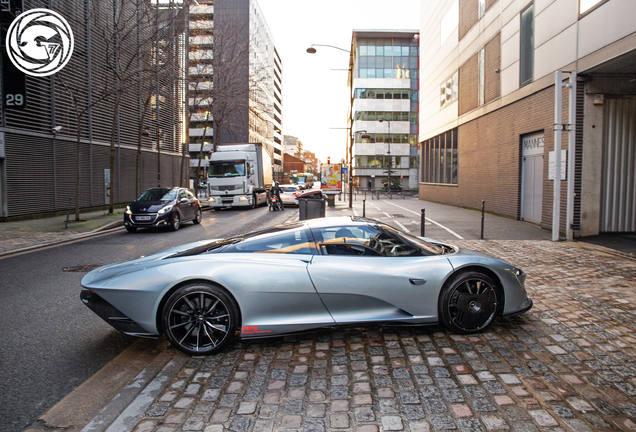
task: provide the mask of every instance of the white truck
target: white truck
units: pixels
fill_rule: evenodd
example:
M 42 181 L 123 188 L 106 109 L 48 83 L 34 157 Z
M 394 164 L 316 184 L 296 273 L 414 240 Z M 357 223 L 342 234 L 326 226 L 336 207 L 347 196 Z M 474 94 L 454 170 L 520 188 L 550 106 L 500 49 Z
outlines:
M 252 143 L 248 144 L 229 144 L 217 146 L 217 150 L 210 155 L 208 177 L 209 207 L 216 208 L 248 207 L 255 208 L 261 204 L 267 203 L 267 191 L 272 185 L 272 157 L 262 143 Z

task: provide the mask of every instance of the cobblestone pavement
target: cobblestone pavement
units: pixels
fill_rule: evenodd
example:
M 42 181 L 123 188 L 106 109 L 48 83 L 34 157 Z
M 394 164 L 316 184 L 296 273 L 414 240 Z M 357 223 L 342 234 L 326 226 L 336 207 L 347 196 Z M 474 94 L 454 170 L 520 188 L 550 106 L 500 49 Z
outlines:
M 461 241 L 456 244 L 502 257 L 524 269 L 528 275 L 527 288 L 536 306 L 526 315 L 498 320 L 487 332 L 473 336 L 455 335 L 439 327 L 392 327 L 326 331 L 249 343 L 235 343 L 227 352 L 209 357 L 191 357 L 130 430 L 146 432 L 204 431 L 354 431 L 567 431 L 582 432 L 611 430 L 636 431 L 636 313 L 636 262 L 598 255 L 563 243 L 540 241 Z

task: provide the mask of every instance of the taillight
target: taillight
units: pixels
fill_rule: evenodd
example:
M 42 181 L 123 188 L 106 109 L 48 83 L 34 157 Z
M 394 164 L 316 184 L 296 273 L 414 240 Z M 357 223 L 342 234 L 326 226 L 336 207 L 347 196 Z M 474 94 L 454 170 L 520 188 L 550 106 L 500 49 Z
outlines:
M 298 191 L 297 193 L 296 191 L 293 195 L 295 196 L 293 197 L 298 197 L 299 195 Z

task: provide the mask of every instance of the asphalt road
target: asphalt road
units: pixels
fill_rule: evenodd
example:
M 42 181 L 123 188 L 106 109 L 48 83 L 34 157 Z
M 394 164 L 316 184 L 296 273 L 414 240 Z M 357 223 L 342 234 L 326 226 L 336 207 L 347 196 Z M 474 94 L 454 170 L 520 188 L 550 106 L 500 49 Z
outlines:
M 229 210 L 204 212 L 201 225 L 186 224 L 177 232 L 141 230 L 134 234 L 123 231 L 86 240 L 41 250 L 0 260 L 0 340 L 0 429 L 5 432 L 18 432 L 32 424 L 46 411 L 132 344 L 136 339 L 117 332 L 83 305 L 79 298 L 80 282 L 85 272 L 67 271 L 63 269 L 132 260 L 176 245 L 208 238 L 221 238 L 282 223 L 297 214 L 297 209 L 288 208 L 285 212 L 269 212 L 266 206 L 253 210 Z

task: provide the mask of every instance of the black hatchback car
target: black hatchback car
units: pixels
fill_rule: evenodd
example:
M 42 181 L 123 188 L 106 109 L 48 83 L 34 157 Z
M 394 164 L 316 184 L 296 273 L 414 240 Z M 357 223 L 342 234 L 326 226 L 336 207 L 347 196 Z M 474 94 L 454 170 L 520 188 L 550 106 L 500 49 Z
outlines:
M 202 217 L 200 202 L 191 191 L 185 188 L 174 187 L 176 188 L 152 188 L 145 191 L 127 207 L 124 216 L 124 225 L 128 232 L 135 232 L 137 228 L 166 227 L 174 231 L 178 230 L 182 223 L 191 221 L 195 224 L 200 224 Z

